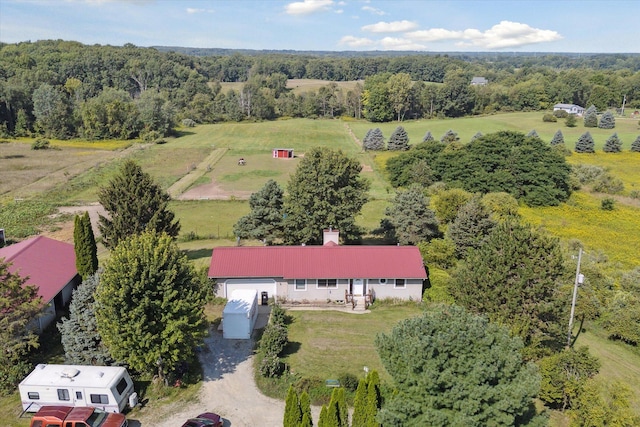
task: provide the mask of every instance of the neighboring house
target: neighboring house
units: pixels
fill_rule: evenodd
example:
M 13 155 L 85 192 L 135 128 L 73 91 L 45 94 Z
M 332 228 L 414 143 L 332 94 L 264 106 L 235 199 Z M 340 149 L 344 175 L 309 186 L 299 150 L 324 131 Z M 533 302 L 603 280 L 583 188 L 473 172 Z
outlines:
M 582 116 L 583 115 L 585 110 L 583 107 L 573 104 L 568 104 L 558 103 L 560 104 L 555 104 L 553 108 L 553 111 L 563 110 L 570 114 L 574 114 L 578 116 Z
M 25 285 L 33 285 L 38 287 L 38 293 L 45 305 L 41 316 L 35 320 L 37 332 L 41 333 L 50 323 L 56 319 L 56 312 L 63 309 L 71 300 L 72 292 L 80 281 L 75 264 L 75 253 L 73 245 L 42 236 L 37 236 L 0 249 L 0 259 L 4 258 L 6 262 L 10 263 L 9 271 L 27 278 Z
M 488 84 L 488 80 L 484 77 L 473 77 L 471 81 L 471 85 L 479 85 L 483 86 L 487 84 Z
M 280 301 L 303 302 L 348 301 L 354 297 L 366 296 L 370 300 L 377 298 L 393 298 L 421 300 L 424 282 L 428 279 L 420 252 L 416 246 L 339 246 L 337 230 L 326 230 L 325 245 L 232 247 L 218 247 L 213 250 L 208 276 L 217 282 L 217 296 L 228 298 L 234 290 L 243 289 L 257 290 L 260 295 L 264 292 Z

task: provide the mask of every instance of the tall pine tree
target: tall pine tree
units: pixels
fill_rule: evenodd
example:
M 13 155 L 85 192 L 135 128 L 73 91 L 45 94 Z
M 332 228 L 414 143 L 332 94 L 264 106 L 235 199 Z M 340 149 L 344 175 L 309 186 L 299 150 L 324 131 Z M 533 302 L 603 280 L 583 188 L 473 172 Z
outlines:
M 611 129 L 615 128 L 615 118 L 612 112 L 610 111 L 605 111 L 607 112 L 603 113 L 598 124 L 598 128 L 605 129 Z
M 640 134 L 633 142 L 631 145 L 630 151 L 635 152 L 640 152 Z
M 302 414 L 299 399 L 297 393 L 290 384 L 287 394 L 285 402 L 285 407 L 283 423 L 283 427 L 298 427 L 298 426 L 302 419 Z
M 309 394 L 305 391 L 303 391 L 300 396 L 300 410 L 302 414 L 302 420 L 299 427 L 312 427 L 313 421 L 311 410 L 311 402 Z
M 284 190 L 273 180 L 269 180 L 260 191 L 251 194 L 249 204 L 251 210 L 249 214 L 240 218 L 234 226 L 234 233 L 237 237 L 242 238 L 258 239 L 269 245 L 273 244 L 276 240 L 282 238 L 284 228 L 283 223 L 283 218 Z
M 74 221 L 74 245 L 76 260 L 76 267 L 79 274 L 84 280 L 94 274 L 98 268 L 97 247 L 88 211 L 82 215 L 76 215 Z
M 110 249 L 115 248 L 121 240 L 133 235 L 137 235 L 148 229 L 159 233 L 163 232 L 172 237 L 176 237 L 180 229 L 180 223 L 174 219 L 174 214 L 168 208 L 170 196 L 153 181 L 150 175 L 142 171 L 141 166 L 128 159 L 120 169 L 120 173 L 113 178 L 106 187 L 101 188 L 98 195 L 100 202 L 108 213 L 108 217 L 100 215 L 99 227 L 104 245 Z
M 554 135 L 550 143 L 553 147 L 553 145 L 564 144 L 564 137 L 560 129 Z

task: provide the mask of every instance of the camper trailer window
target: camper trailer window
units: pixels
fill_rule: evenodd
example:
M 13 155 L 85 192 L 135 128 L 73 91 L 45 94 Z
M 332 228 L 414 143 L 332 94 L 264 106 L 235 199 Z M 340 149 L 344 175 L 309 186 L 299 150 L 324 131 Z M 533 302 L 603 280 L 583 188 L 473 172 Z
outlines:
M 127 383 L 124 377 L 118 383 L 116 387 L 118 394 L 122 395 L 124 391 L 125 391 L 127 387 Z
M 70 399 L 69 391 L 66 389 L 57 389 L 58 399 L 64 401 L 69 401 Z
M 109 402 L 108 396 L 104 394 L 90 394 L 90 399 L 92 403 L 104 404 L 108 404 Z
M 28 392 L 28 398 L 31 400 L 39 400 L 39 393 L 37 392 Z
M 82 400 L 82 392 L 76 391 L 76 399 L 81 400 Z

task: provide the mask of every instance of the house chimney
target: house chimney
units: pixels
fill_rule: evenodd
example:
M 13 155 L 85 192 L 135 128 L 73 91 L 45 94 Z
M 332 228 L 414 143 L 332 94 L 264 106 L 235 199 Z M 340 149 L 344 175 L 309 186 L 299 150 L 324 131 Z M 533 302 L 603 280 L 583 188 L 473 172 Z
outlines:
M 323 232 L 323 245 L 326 245 L 330 243 L 337 245 L 339 244 L 339 231 L 335 230 L 330 227 L 329 229 L 324 229 Z

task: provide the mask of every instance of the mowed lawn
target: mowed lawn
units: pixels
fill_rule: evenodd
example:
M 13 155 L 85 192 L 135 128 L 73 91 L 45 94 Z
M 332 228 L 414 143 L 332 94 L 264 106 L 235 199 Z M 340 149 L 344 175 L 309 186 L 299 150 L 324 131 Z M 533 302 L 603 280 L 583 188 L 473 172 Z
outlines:
M 385 371 L 377 354 L 374 343 L 377 334 L 390 332 L 394 325 L 403 319 L 419 316 L 424 308 L 419 304 L 396 306 L 382 306 L 372 309 L 369 313 L 357 314 L 327 310 L 311 311 L 300 311 L 288 310 L 287 314 L 294 318 L 289 327 L 289 345 L 285 351 L 287 355 L 284 361 L 290 365 L 292 370 L 303 377 L 313 377 L 323 379 L 336 378 L 343 373 L 349 373 L 362 377 L 364 366 L 378 371 L 384 380 L 389 381 L 390 377 Z

